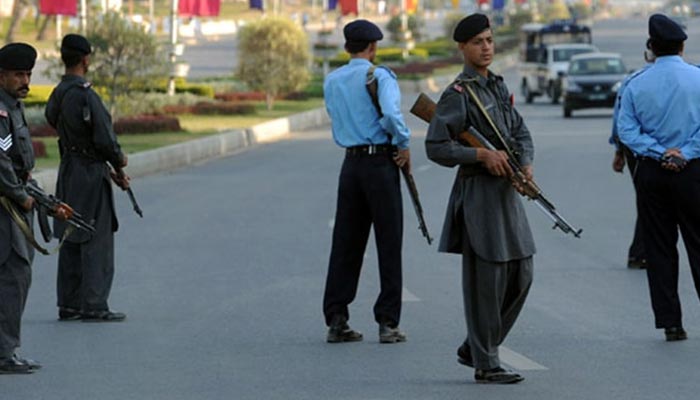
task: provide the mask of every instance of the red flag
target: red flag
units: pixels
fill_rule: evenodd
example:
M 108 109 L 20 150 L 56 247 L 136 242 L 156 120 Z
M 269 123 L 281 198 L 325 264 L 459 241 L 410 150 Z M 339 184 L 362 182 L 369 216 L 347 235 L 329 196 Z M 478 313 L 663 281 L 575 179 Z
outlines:
M 219 16 L 220 10 L 221 0 L 179 0 L 179 15 L 187 17 L 192 16 Z
M 66 15 L 73 16 L 77 15 L 77 0 L 40 0 L 39 5 L 39 13 L 46 15 Z
M 339 0 L 339 2 L 341 10 L 341 14 L 344 15 L 353 14 L 358 15 L 358 1 L 356 0 Z

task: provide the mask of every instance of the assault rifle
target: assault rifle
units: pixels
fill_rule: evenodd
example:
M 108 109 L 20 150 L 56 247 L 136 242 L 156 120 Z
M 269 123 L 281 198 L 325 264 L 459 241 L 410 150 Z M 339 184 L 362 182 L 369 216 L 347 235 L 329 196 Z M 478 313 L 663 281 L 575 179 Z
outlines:
M 582 229 L 576 229 L 571 225 L 557 212 L 555 207 L 544 195 L 541 190 L 533 180 L 528 178 L 517 161 L 511 157 L 509 151 L 508 162 L 513 172 L 509 178 L 516 185 L 522 189 L 521 193 L 529 199 L 535 201 L 535 203 L 555 224 L 552 229 L 559 228 L 565 233 L 570 233 L 579 239 Z M 484 148 L 490 150 L 498 150 L 481 133 L 471 125 L 468 130 L 458 135 L 458 141 L 463 144 L 475 148 Z M 437 104 L 426 95 L 421 93 L 412 107 L 410 112 L 428 123 L 433 118 Z
M 122 190 L 126 191 L 132 205 L 133 210 L 139 217 L 143 218 L 143 213 L 140 207 L 137 202 L 134 194 L 128 181 L 126 180 L 126 176 L 122 168 L 115 168 L 113 172 L 112 179 Z
M 431 245 L 433 239 L 430 235 L 425 222 L 417 188 L 413 177 L 411 173 L 405 168 L 400 168 L 409 191 L 409 192 L 419 224 L 419 228 L 423 235 L 426 239 L 429 245 Z
M 47 193 L 30 181 L 26 184 L 25 189 L 30 196 L 33 197 L 38 204 L 46 208 L 55 214 L 59 208 L 67 217 L 66 222 L 74 227 L 91 233 L 95 233 L 95 229 L 92 223 L 85 221 L 82 216 L 66 203 L 57 198 L 53 195 Z

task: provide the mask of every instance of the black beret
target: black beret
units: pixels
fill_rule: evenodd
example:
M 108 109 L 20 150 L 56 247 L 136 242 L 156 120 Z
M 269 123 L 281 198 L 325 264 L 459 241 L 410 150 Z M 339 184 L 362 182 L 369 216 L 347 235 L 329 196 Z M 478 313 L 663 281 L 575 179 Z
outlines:
M 25 43 L 10 43 L 0 49 L 0 69 L 22 71 L 33 69 L 37 56 L 36 50 L 31 46 Z
M 374 42 L 383 39 L 383 35 L 379 27 L 371 22 L 363 19 L 359 19 L 349 23 L 344 27 L 343 31 L 346 42 Z
M 61 45 L 61 52 L 68 51 L 75 51 L 86 55 L 92 52 L 91 46 L 88 40 L 84 37 L 80 35 L 76 34 L 68 34 L 64 36 Z
M 483 14 L 475 13 L 464 18 L 459 22 L 454 31 L 453 38 L 457 43 L 466 42 L 475 36 L 490 28 L 488 17 Z
M 661 14 L 654 14 L 649 19 L 649 34 L 650 38 L 662 41 L 675 42 L 681 42 L 687 40 L 687 35 L 677 23 L 666 16 Z

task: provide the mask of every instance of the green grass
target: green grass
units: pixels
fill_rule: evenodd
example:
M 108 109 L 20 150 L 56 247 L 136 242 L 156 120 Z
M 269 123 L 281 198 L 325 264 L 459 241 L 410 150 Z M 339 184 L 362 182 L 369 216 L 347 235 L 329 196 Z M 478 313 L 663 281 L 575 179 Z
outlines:
M 270 120 L 313 109 L 323 107 L 323 100 L 316 98 L 303 101 L 293 101 L 281 100 L 276 102 L 273 111 L 268 111 L 264 103 L 256 103 L 257 114 L 249 116 L 205 116 L 188 114 L 177 116 L 184 131 L 159 133 L 141 134 L 119 135 L 118 139 L 122 148 L 128 155 L 169 145 L 205 137 L 225 130 L 245 128 Z M 47 157 L 37 158 L 36 163 L 37 170 L 57 167 L 60 160 L 58 150 L 56 137 L 36 138 L 36 140 L 43 141 L 46 147 Z

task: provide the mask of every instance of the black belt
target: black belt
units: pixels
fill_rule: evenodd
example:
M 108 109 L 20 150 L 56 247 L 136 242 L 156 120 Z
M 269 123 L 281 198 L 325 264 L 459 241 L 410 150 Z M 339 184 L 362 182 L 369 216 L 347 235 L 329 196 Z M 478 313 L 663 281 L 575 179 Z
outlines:
M 380 144 L 378 145 L 367 145 L 355 146 L 346 148 L 346 155 L 351 156 L 368 155 L 389 154 L 393 154 L 397 151 L 397 147 L 393 145 L 387 144 Z

